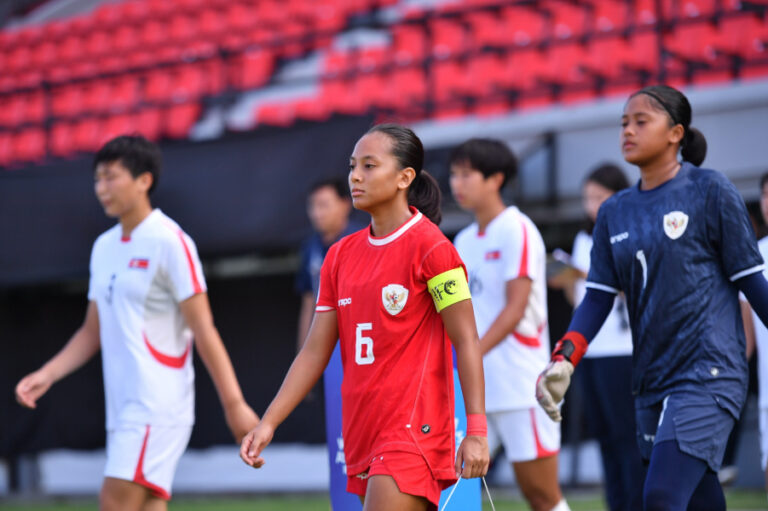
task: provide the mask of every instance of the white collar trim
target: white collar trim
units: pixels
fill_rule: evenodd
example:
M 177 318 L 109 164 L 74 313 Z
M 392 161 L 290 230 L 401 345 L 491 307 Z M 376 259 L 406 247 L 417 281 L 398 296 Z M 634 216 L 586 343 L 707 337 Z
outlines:
M 417 212 L 414 216 L 399 228 L 388 236 L 381 238 L 375 238 L 369 234 L 368 239 L 371 244 L 375 246 L 382 246 L 390 243 L 394 241 L 404 234 L 409 229 L 419 221 L 423 216 L 421 212 Z

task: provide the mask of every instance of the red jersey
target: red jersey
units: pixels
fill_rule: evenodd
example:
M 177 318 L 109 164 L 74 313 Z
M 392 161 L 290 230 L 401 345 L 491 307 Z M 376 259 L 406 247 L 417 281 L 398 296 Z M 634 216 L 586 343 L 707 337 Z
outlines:
M 344 375 L 342 386 L 343 433 L 348 476 L 366 471 L 375 455 L 389 451 L 402 451 L 422 454 L 436 480 L 455 480 L 454 458 L 455 452 L 453 374 L 451 345 L 427 285 L 428 280 L 447 271 L 464 266 L 457 252 L 435 224 L 413 208 L 414 216 L 387 237 L 374 238 L 367 228 L 345 237 L 330 248 L 323 264 L 316 312 L 336 310 Z

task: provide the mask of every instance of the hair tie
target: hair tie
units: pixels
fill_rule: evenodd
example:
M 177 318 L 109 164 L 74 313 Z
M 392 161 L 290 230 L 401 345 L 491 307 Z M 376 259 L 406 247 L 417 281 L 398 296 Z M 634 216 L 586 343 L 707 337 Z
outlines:
M 642 90 L 640 92 L 649 96 L 656 100 L 664 109 L 668 114 L 672 120 L 676 124 L 683 124 L 678 121 L 673 113 L 664 101 L 657 95 L 649 91 Z M 683 126 L 688 132 L 687 127 Z

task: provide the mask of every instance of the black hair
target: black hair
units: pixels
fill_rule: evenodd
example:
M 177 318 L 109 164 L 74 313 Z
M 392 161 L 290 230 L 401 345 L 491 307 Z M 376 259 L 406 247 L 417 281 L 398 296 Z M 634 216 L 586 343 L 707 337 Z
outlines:
M 152 184 L 148 192 L 151 193 L 157 185 L 161 169 L 161 152 L 157 145 L 140 135 L 123 135 L 112 139 L 103 145 L 95 155 L 93 165 L 94 170 L 101 163 L 108 163 L 118 161 L 128 170 L 135 179 L 145 172 L 149 172 L 152 176 Z
M 691 106 L 686 96 L 676 89 L 666 85 L 655 85 L 645 87 L 631 95 L 630 98 L 642 94 L 649 96 L 658 108 L 666 112 L 671 120 L 671 125 L 681 124 L 684 129 L 684 136 L 680 143 L 682 159 L 698 166 L 704 161 L 707 150 L 707 143 L 703 134 L 697 129 L 690 126 L 692 118 L 692 111 Z
M 584 180 L 585 183 L 589 182 L 593 182 L 615 193 L 630 186 L 626 176 L 620 167 L 612 163 L 603 163 L 595 168 L 588 174 Z
M 454 149 L 450 157 L 450 165 L 464 163 L 483 174 L 487 178 L 500 172 L 503 176 L 502 189 L 509 180 L 516 178 L 517 173 L 517 158 L 505 143 L 497 139 L 483 138 L 473 138 L 463 143 Z
M 394 123 L 386 123 L 373 126 L 366 134 L 383 133 L 392 140 L 392 147 L 391 151 L 403 169 L 410 167 L 416 171 L 416 176 L 408 190 L 408 204 L 414 207 L 420 211 L 435 224 L 439 224 L 441 220 L 441 194 L 438 184 L 434 178 L 423 169 L 424 151 L 422 142 L 411 129 Z
M 768 172 L 764 172 L 766 173 L 763 173 L 760 179 L 760 189 L 762 190 L 768 182 Z
M 346 200 L 350 200 L 349 187 L 346 181 L 340 178 L 328 178 L 314 182 L 309 189 L 308 196 L 310 196 L 319 190 L 327 187 L 333 190 L 339 198 Z

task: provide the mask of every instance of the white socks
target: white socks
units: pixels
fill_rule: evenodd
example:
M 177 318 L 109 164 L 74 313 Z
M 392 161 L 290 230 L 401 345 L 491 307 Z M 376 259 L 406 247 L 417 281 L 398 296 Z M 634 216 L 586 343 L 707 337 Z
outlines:
M 565 499 L 564 498 L 550 511 L 571 511 Z

